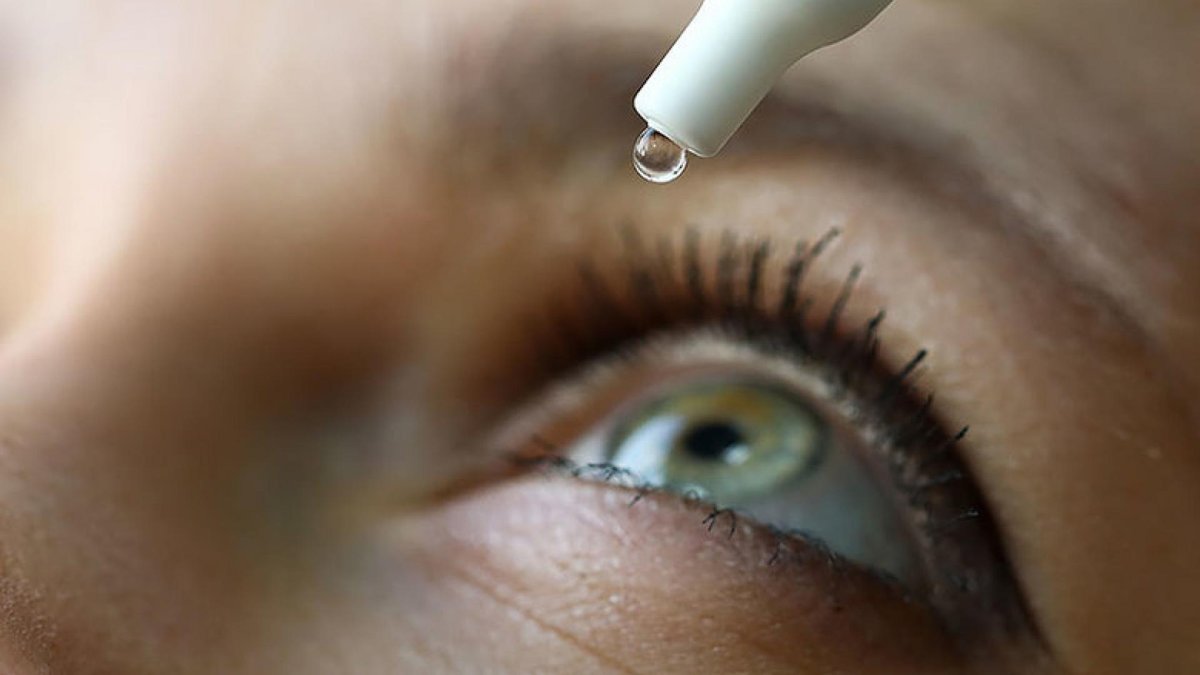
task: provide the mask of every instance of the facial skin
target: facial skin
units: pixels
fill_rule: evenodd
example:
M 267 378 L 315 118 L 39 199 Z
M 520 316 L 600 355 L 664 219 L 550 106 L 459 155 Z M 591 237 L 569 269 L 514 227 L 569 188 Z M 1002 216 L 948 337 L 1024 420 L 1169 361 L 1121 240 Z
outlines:
M 799 65 L 718 160 L 695 163 L 680 183 L 662 189 L 637 180 L 627 155 L 641 124 L 628 108 L 632 95 L 694 9 L 694 2 L 460 1 L 449 2 L 271 3 L 25 3 L 2 10 L 0 68 L 0 671 L 20 673 L 508 672 L 853 673 L 949 672 L 1180 673 L 1200 670 L 1200 270 L 1195 188 L 1200 182 L 1200 98 L 1191 64 L 1200 63 L 1200 5 L 1183 2 L 898 2 L 864 33 Z M 852 263 L 866 268 L 844 320 L 857 327 L 882 306 L 889 312 L 879 360 L 895 371 L 921 346 L 932 351 L 920 385 L 936 393 L 939 416 L 973 426 L 962 452 L 990 506 L 1037 631 L 976 661 L 958 653 L 933 619 L 873 585 L 811 567 L 781 575 L 764 567 L 762 537 L 708 537 L 693 506 L 659 496 L 632 510 L 620 489 L 563 479 L 496 476 L 454 491 L 514 416 L 545 387 L 526 365 L 548 307 L 571 303 L 580 259 L 619 269 L 622 223 L 654 237 L 694 226 L 711 243 L 725 230 L 792 241 L 843 231 L 806 282 L 818 308 L 828 307 Z

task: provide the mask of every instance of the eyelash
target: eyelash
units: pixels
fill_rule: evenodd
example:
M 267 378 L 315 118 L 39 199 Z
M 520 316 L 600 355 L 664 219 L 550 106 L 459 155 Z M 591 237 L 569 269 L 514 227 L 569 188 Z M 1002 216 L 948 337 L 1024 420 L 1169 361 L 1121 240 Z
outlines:
M 906 500 L 931 567 L 930 601 L 953 633 L 978 637 L 981 632 L 1015 635 L 1026 633 L 1029 615 L 1013 578 L 993 523 L 972 477 L 960 461 L 956 447 L 968 429 L 948 435 L 933 413 L 933 395 L 919 397 L 912 380 L 927 354 L 921 349 L 897 372 L 889 374 L 878 364 L 879 332 L 886 314 L 880 310 L 859 330 L 847 334 L 840 325 L 862 271 L 858 265 L 852 268 L 823 318 L 813 322 L 814 299 L 806 295 L 804 282 L 815 261 L 841 234 L 833 229 L 810 245 L 800 241 L 783 266 L 773 264 L 776 247 L 766 238 L 742 243 L 732 231 L 722 231 L 715 256 L 705 257 L 703 237 L 695 229 L 657 239 L 652 253 L 632 225 L 621 229 L 625 277 L 613 284 L 588 260 L 579 267 L 580 301 L 557 307 L 531 341 L 538 364 L 548 378 L 577 370 L 577 363 L 629 360 L 652 336 L 709 327 L 738 344 L 746 344 L 767 355 L 783 357 L 825 377 L 839 403 L 851 403 L 853 422 L 880 456 L 898 490 Z M 532 448 L 517 454 L 522 464 L 549 467 L 581 478 L 628 484 L 632 478 L 619 467 L 600 464 L 577 466 L 563 458 L 552 441 L 535 437 Z M 728 514 L 736 530 L 738 515 L 714 504 L 705 525 L 711 532 L 715 519 Z M 767 286 L 773 278 L 780 282 L 775 307 L 769 307 Z M 837 561 L 838 556 L 800 534 L 805 543 Z M 776 532 L 782 548 L 799 534 Z M 639 495 L 658 491 L 636 485 Z

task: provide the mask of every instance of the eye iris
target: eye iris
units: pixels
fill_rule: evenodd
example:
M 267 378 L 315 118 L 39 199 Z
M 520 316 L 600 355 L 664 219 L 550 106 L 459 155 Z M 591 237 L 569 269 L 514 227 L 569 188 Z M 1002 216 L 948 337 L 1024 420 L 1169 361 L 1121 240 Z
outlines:
M 748 383 L 711 382 L 693 386 L 651 402 L 618 431 L 609 446 L 608 457 L 613 463 L 627 468 L 652 481 L 682 492 L 695 491 L 704 497 L 731 504 L 740 504 L 762 497 L 784 485 L 799 481 L 820 463 L 825 437 L 824 423 L 810 409 L 794 397 L 767 386 Z
M 891 493 L 881 490 L 859 439 L 834 423 L 802 396 L 772 382 L 748 377 L 678 382 L 635 405 L 614 425 L 587 461 L 605 461 L 635 474 L 649 485 L 699 497 L 785 531 L 799 531 L 819 539 L 839 555 L 889 573 L 917 590 L 926 582 L 920 559 Z

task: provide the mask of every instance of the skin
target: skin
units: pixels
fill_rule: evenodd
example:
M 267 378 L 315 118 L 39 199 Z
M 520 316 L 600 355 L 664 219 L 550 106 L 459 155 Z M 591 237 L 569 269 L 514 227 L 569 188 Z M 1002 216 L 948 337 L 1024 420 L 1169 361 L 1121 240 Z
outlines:
M 1200 63 L 1200 5 L 1186 2 L 899 2 L 854 41 L 805 60 L 719 159 L 696 164 L 677 186 L 641 184 L 628 166 L 629 145 L 641 128 L 628 102 L 695 3 L 460 0 L 455 2 L 263 3 L 6 3 L 0 47 L 0 666 L 6 672 L 713 672 L 957 672 L 1168 673 L 1200 671 L 1200 292 L 1195 187 L 1200 181 L 1200 96 L 1190 64 Z M 853 262 L 867 269 L 844 320 L 857 327 L 883 305 L 889 313 L 880 360 L 897 370 L 919 346 L 932 350 L 920 384 L 938 395 L 939 417 L 973 425 L 963 452 L 991 508 L 1040 637 L 995 648 L 984 665 L 956 651 L 930 617 L 856 576 L 834 578 L 815 565 L 774 572 L 761 565 L 771 545 L 749 529 L 728 540 L 707 535 L 693 506 L 662 497 L 631 510 L 619 489 L 564 480 L 495 477 L 448 493 L 544 385 L 524 364 L 544 308 L 572 301 L 579 259 L 620 270 L 620 223 L 653 235 L 695 225 L 711 246 L 724 228 L 791 241 L 843 230 L 807 283 L 818 309 L 827 306 Z

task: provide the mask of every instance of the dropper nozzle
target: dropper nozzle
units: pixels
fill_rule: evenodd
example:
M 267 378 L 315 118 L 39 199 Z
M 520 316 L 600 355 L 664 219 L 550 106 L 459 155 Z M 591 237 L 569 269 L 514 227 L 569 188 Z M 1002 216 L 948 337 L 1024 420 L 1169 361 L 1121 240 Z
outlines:
M 649 132 L 656 132 L 695 155 L 708 158 L 717 154 L 790 66 L 808 53 L 843 39 L 863 28 L 889 4 L 891 0 L 707 0 L 635 98 L 635 109 L 648 122 Z

